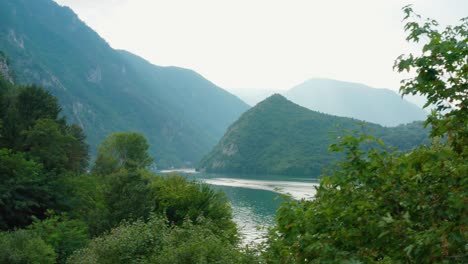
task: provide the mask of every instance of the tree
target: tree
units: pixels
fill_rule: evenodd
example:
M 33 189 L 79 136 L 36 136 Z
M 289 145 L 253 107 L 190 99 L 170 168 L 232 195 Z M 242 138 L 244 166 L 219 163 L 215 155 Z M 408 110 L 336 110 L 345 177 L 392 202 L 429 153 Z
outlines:
M 210 227 L 213 232 L 221 238 L 234 242 L 238 241 L 237 227 L 232 218 L 232 210 L 226 195 L 221 191 L 217 191 L 205 184 L 196 182 L 188 181 L 186 177 L 175 175 L 171 175 L 166 177 L 154 177 L 151 184 L 153 209 L 157 212 L 165 215 L 170 223 L 179 225 L 188 219 L 195 224 L 199 223 L 200 219 L 208 219 L 211 223 Z
M 129 221 L 134 221 L 138 219 L 148 219 L 149 216 L 152 210 L 152 196 L 149 177 L 142 172 L 133 170 L 129 171 L 123 169 L 118 172 L 113 174 L 107 175 L 105 182 L 106 185 L 104 193 L 104 199 L 108 213 L 105 217 L 109 229 L 118 225 L 124 220 Z
M 68 158 L 67 169 L 76 173 L 81 173 L 85 172 L 85 171 L 88 166 L 89 158 L 89 147 L 86 141 L 86 136 L 83 130 L 80 126 L 74 124 L 67 127 L 67 134 L 71 136 L 69 141 L 68 152 L 67 154 Z
M 42 163 L 47 170 L 64 170 L 76 172 L 83 172 L 86 168 L 88 164 L 88 146 L 85 142 L 86 138 L 81 127 L 74 125 L 67 125 L 65 118 L 59 118 L 59 114 L 61 109 L 56 98 L 43 89 L 35 86 L 28 86 L 22 87 L 7 83 L 0 78 L 0 148 L 7 148 L 14 151 L 27 153 L 27 156 L 35 159 Z
M 58 116 L 61 111 L 61 108 L 58 102 L 57 98 L 52 95 L 47 91 L 35 85 L 21 87 L 17 96 L 17 107 L 19 116 L 19 120 L 23 125 L 24 129 L 27 129 L 33 126 L 36 120 L 41 119 L 48 119 L 57 120 Z
M 89 246 L 75 252 L 68 261 L 68 263 L 85 263 L 89 264 L 100 263 L 175 263 L 260 263 L 258 256 L 240 249 L 227 241 L 219 238 L 212 232 L 209 226 L 210 222 L 202 223 L 195 225 L 187 220 L 179 226 L 169 226 L 165 219 L 157 216 L 153 216 L 146 222 L 140 220 L 132 223 L 125 222 L 113 229 L 107 234 L 96 238 L 92 240 Z
M 48 119 L 40 119 L 35 121 L 34 126 L 22 133 L 25 137 L 23 148 L 24 151 L 39 162 L 43 164 L 45 169 L 49 171 L 56 169 L 64 169 L 64 168 L 68 162 L 68 158 L 67 153 L 69 146 L 68 142 L 73 140 L 67 136 L 69 135 L 64 135 L 61 131 L 60 126 L 54 120 Z
M 42 166 L 34 161 L 26 160 L 23 154 L 18 153 L 16 154 L 9 150 L 5 149 L 0 149 L 0 229 L 5 230 L 11 229 L 15 227 L 23 227 L 31 223 L 33 215 L 42 216 L 49 201 L 50 195 L 46 177 L 42 173 Z
M 20 230 L 12 232 L 0 232 L 0 263 L 19 264 L 27 263 L 50 264 L 55 263 L 56 255 L 52 246 L 48 245 L 37 235 L 33 232 L 28 230 Z
M 32 216 L 42 219 L 47 209 L 64 210 L 63 204 L 68 196 L 62 187 L 64 178 L 70 174 L 82 172 L 86 169 L 88 160 L 87 145 L 85 141 L 85 136 L 81 128 L 75 125 L 69 126 L 63 118 L 59 118 L 60 107 L 56 98 L 41 88 L 34 86 L 17 86 L 6 82 L 0 78 L 0 178 L 3 178 L 0 182 L 0 229 L 9 229 L 24 226 L 31 223 Z
M 461 20 L 461 24 L 456 26 L 449 26 L 443 31 L 437 30 L 438 22 L 432 19 L 421 22 L 421 17 L 413 12 L 411 6 L 405 6 L 404 11 L 406 21 L 405 30 L 409 32 L 407 40 L 416 43 L 426 39 L 429 41 L 422 47 L 422 53 L 418 56 L 411 54 L 407 56 L 401 55 L 396 61 L 394 66 L 399 72 L 408 71 L 415 72 L 417 76 L 402 81 L 400 91 L 402 95 L 413 94 L 420 94 L 426 96 L 428 100 L 425 107 L 433 104 L 436 108 L 426 123 L 432 126 L 432 136 L 448 136 L 448 140 L 457 151 L 461 152 L 463 147 L 468 146 L 468 127 L 466 123 L 468 119 L 468 65 L 467 61 L 468 53 L 468 17 Z
M 145 137 L 141 134 L 129 132 L 119 132 L 109 135 L 107 138 L 98 149 L 98 154 L 93 171 L 94 173 L 104 175 L 116 172 L 122 168 L 129 169 L 129 170 L 145 168 L 151 164 L 153 160 L 148 153 L 149 146 Z
M 110 229 L 108 222 L 109 209 L 105 199 L 107 187 L 105 183 L 106 179 L 103 177 L 98 177 L 88 174 L 83 174 L 81 175 L 74 175 L 63 179 L 62 184 L 66 196 L 63 199 L 67 205 L 67 214 L 73 219 L 79 219 L 86 223 L 90 234 L 92 237 L 97 236 Z
M 403 81 L 401 90 L 403 94 L 418 93 L 428 96 L 428 103 L 438 106 L 426 122 L 431 125 L 432 145 L 419 147 L 407 152 L 401 152 L 386 148 L 382 142 L 368 135 L 356 134 L 346 135 L 329 148 L 334 151 L 345 152 L 345 159 L 323 174 L 314 200 L 290 201 L 281 206 L 276 218 L 277 224 L 270 234 L 268 248 L 265 255 L 271 262 L 296 263 L 375 263 L 465 263 L 468 259 L 467 243 L 468 239 L 468 200 L 468 166 L 466 162 L 468 153 L 467 136 L 467 93 L 468 89 L 466 60 L 467 56 L 467 36 L 468 20 L 463 19 L 461 26 L 449 27 L 442 32 L 436 30 L 437 23 L 431 20 L 421 25 L 410 20 L 405 27 L 409 34 L 408 40 L 418 40 L 425 36 L 430 42 L 423 47 L 423 53 L 420 57 L 411 56 L 397 58 L 398 70 L 413 69 L 417 77 Z M 410 7 L 404 7 L 407 21 L 414 17 Z M 376 144 L 372 142 L 379 142 L 383 148 L 362 147 L 363 144 Z
M 32 225 L 28 227 L 28 231 L 33 233 L 44 241 L 48 245 L 52 247 L 57 255 L 56 263 L 65 263 L 67 258 L 76 250 L 86 246 L 88 241 L 88 231 L 84 222 L 76 219 L 71 219 L 64 215 L 54 215 L 50 214 L 48 218 L 42 221 L 36 219 Z

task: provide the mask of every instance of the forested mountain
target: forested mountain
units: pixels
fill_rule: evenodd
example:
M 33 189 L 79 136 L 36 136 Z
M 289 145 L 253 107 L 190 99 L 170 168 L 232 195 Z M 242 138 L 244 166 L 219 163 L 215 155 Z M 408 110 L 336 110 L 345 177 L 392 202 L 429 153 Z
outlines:
M 329 114 L 354 118 L 386 126 L 395 126 L 425 119 L 427 115 L 425 111 L 413 104 L 401 98 L 401 96 L 390 90 L 386 89 L 376 89 L 362 84 L 326 79 L 311 79 L 285 92 L 285 96 L 290 100 L 309 109 Z
M 0 5 L 0 49 L 9 59 L 14 81 L 18 83 L 33 83 L 44 87 L 58 97 L 64 114 L 70 122 L 78 124 L 84 128 L 92 151 L 109 134 L 116 131 L 135 131 L 143 134 L 148 138 L 155 161 L 160 166 L 184 166 L 197 161 L 215 145 L 229 124 L 248 108 L 247 104 L 231 94 L 218 87 L 193 71 L 174 67 L 158 67 L 130 53 L 113 49 L 95 32 L 81 21 L 69 8 L 60 6 L 51 0 L 1 0 Z
M 51 93 L 36 85 L 16 85 L 2 75 L 9 72 L 8 65 L 0 55 L 0 147 L 0 263 L 127 263 L 135 258 L 146 263 L 197 263 L 201 255 L 209 259 L 223 259 L 222 263 L 236 259 L 234 263 L 259 263 L 252 260 L 255 256 L 240 250 L 238 229 L 233 219 L 230 204 L 222 191 L 212 189 L 206 185 L 177 175 L 159 176 L 147 170 L 153 159 L 148 154 L 149 145 L 143 135 L 132 132 L 122 132 L 110 134 L 98 149 L 98 156 L 92 170 L 88 171 L 88 148 L 83 131 L 78 125 L 68 123 L 60 114 L 61 109 L 57 99 Z
M 213 172 L 256 174 L 274 174 L 297 175 L 318 176 L 323 168 L 329 165 L 338 158 L 337 154 L 328 152 L 329 145 L 333 143 L 333 135 L 329 132 L 338 132 L 344 130 L 365 130 L 383 140 L 386 144 L 402 149 L 408 149 L 427 142 L 428 134 L 427 130 L 422 128 L 422 123 L 413 123 L 390 128 L 386 128 L 376 124 L 366 123 L 362 127 L 362 122 L 355 119 L 329 115 L 310 110 L 295 104 L 280 95 L 275 94 L 255 106 L 241 116 L 228 130 L 216 147 L 200 162 L 198 169 L 202 171 Z

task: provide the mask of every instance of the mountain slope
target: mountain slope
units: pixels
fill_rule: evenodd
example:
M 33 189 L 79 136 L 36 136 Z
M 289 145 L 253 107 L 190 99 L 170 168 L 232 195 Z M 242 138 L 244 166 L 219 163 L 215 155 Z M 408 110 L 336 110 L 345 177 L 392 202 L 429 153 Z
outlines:
M 324 114 L 304 108 L 289 101 L 281 95 L 276 94 L 268 98 L 246 112 L 233 124 L 229 128 L 227 132 L 218 144 L 198 165 L 198 170 L 212 172 L 256 174 L 273 174 L 296 175 L 318 176 L 323 168 L 329 165 L 338 158 L 337 154 L 328 152 L 328 147 L 333 142 L 331 132 L 343 129 L 352 130 L 365 130 L 381 138 L 390 145 L 403 149 L 407 149 L 427 141 L 427 130 L 422 129 L 422 123 L 416 123 L 390 128 L 386 128 L 376 124 L 366 123 L 364 129 L 358 120 Z M 340 128 L 335 127 L 339 124 Z
M 82 22 L 69 8 L 60 6 L 50 0 L 1 0 L 0 5 L 0 48 L 10 60 L 12 69 L 15 74 L 15 81 L 19 83 L 35 83 L 46 88 L 59 98 L 64 113 L 70 121 L 82 125 L 93 149 L 110 133 L 117 131 L 134 131 L 142 133 L 149 139 L 151 150 L 159 166 L 185 166 L 197 161 L 214 146 L 228 125 L 249 107 L 236 97 L 218 87 L 193 71 L 174 67 L 157 67 L 128 52 L 114 50 L 96 33 Z
M 377 89 L 361 84 L 325 79 L 311 79 L 287 91 L 285 95 L 288 99 L 300 105 L 313 110 L 334 115 L 350 117 L 387 126 L 394 126 L 420 120 L 425 120 L 427 113 L 422 109 L 403 99 L 399 95 L 392 91 L 387 89 Z

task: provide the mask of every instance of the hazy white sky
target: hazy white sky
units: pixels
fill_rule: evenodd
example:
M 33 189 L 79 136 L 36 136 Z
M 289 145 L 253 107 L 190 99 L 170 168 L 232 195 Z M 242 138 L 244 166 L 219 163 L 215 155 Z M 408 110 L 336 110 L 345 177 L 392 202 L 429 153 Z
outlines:
M 401 76 L 391 70 L 396 57 L 415 48 L 404 41 L 401 7 L 413 2 L 415 11 L 426 17 L 433 17 L 443 24 L 454 24 L 461 18 L 468 15 L 468 1 L 462 0 L 246 0 L 55 0 L 60 4 L 69 6 L 90 26 L 95 30 L 115 48 L 127 50 L 141 56 L 155 64 L 164 66 L 171 65 L 193 69 L 223 88 L 234 92 L 249 89 L 268 89 L 281 90 L 288 89 L 310 78 L 321 77 L 364 83 L 376 87 L 382 87 L 398 90 Z

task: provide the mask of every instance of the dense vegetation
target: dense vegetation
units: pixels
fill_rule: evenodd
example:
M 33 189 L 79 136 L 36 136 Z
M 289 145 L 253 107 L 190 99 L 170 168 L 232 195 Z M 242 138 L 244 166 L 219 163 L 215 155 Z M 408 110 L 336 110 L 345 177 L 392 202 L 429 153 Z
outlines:
M 159 167 L 186 166 L 198 161 L 211 149 L 222 136 L 226 128 L 249 107 L 240 100 L 192 71 L 174 67 L 158 67 L 128 52 L 114 50 L 91 29 L 82 22 L 69 8 L 61 7 L 52 0 L 1 0 L 0 5 L 0 48 L 11 61 L 11 68 L 15 73 L 15 82 L 22 84 L 37 84 L 45 88 L 58 98 L 63 109 L 63 114 L 72 122 L 80 125 L 86 133 L 91 152 L 93 156 L 99 143 L 110 133 L 121 131 L 137 131 L 147 137 L 151 147 L 150 151 Z
M 311 79 L 287 91 L 285 95 L 288 99 L 300 105 L 312 110 L 339 116 L 349 117 L 386 126 L 395 126 L 416 121 L 421 121 L 426 119 L 427 113 L 415 105 L 403 99 L 396 93 L 390 90 L 384 89 L 376 89 L 362 84 L 346 82 L 328 79 Z
M 408 41 L 427 40 L 420 55 L 401 56 L 396 62 L 396 70 L 415 72 L 416 76 L 402 82 L 401 94 L 421 94 L 428 98 L 427 104 L 437 106 L 425 123 L 431 126 L 431 144 L 419 147 L 407 152 L 399 152 L 389 149 L 363 149 L 359 146 L 376 141 L 373 137 L 361 133 L 346 135 L 330 148 L 335 151 L 344 152 L 346 158 L 323 176 L 313 201 L 291 201 L 282 205 L 276 217 L 277 224 L 270 234 L 265 255 L 270 263 L 468 263 L 468 164 L 468 67 L 468 19 L 462 20 L 461 25 L 447 28 L 442 32 L 437 29 L 437 22 L 429 20 L 420 23 L 420 18 L 414 15 L 410 7 L 405 7 L 407 23 L 405 29 L 409 32 Z M 441 141 L 442 136 L 448 140 Z
M 61 182 L 67 174 L 83 172 L 88 164 L 88 151 L 83 132 L 79 126 L 67 124 L 63 118 L 59 118 L 60 108 L 55 97 L 48 92 L 36 86 L 15 86 L 0 77 L 0 175 L 2 183 L 0 189 L 0 229 L 10 229 L 14 227 L 23 227 L 32 222 L 32 216 L 43 218 L 47 209 L 59 210 L 65 206 L 62 196 Z
M 83 132 L 79 126 L 68 124 L 65 118 L 59 117 L 61 109 L 56 98 L 47 91 L 36 86 L 17 86 L 0 77 L 0 230 L 0 263 L 66 263 L 98 263 L 155 263 L 204 263 L 209 262 L 232 263 L 252 263 L 258 256 L 241 248 L 237 228 L 232 219 L 231 208 L 224 193 L 212 189 L 204 184 L 188 181 L 185 177 L 174 175 L 164 177 L 154 175 L 146 169 L 153 162 L 148 153 L 149 146 L 145 137 L 136 133 L 122 132 L 109 135 L 99 148 L 98 156 L 90 174 L 86 173 L 88 166 L 88 149 Z
M 273 96 L 242 116 L 240 121 L 231 127 L 226 138 L 243 139 L 256 135 L 246 145 L 262 146 L 270 158 L 273 146 L 293 157 L 299 150 L 289 147 L 294 140 L 317 149 L 324 147 L 309 143 L 317 139 L 324 141 L 328 127 L 341 122 L 342 128 L 354 131 L 338 135 L 329 150 L 341 153 L 342 160 L 324 172 L 314 200 L 289 200 L 282 205 L 276 217 L 276 222 L 260 252 L 239 245 L 240 238 L 226 196 L 204 184 L 189 181 L 180 175 L 158 176 L 147 170 L 152 161 L 148 152 L 149 145 L 145 137 L 138 133 L 122 132 L 109 134 L 98 149 L 96 161 L 88 173 L 88 149 L 83 131 L 80 126 L 70 124 L 62 117 L 57 98 L 47 91 L 34 85 L 15 85 L 0 76 L 0 263 L 329 263 L 468 263 L 468 163 L 468 63 L 468 19 L 462 20 L 461 25 L 438 31 L 436 21 L 430 20 L 421 23 L 408 6 L 405 10 L 410 41 L 428 40 L 421 55 L 402 56 L 396 60 L 396 70 L 415 72 L 416 77 L 402 81 L 401 94 L 421 94 L 428 98 L 427 105 L 434 105 L 435 109 L 425 122 L 430 131 L 430 141 L 415 147 L 404 136 L 424 142 L 423 135 L 414 132 L 417 124 L 388 129 L 370 123 L 363 127 L 355 120 L 326 115 L 304 109 L 277 95 Z M 229 157 L 242 150 L 235 145 L 226 144 L 222 152 Z M 282 130 L 289 138 L 288 144 L 271 140 Z M 303 137 L 303 128 L 313 135 L 311 139 Z M 263 133 L 242 134 L 246 128 Z M 397 149 L 384 145 L 392 140 Z M 264 133 L 263 129 L 269 126 L 275 128 Z
M 335 153 L 328 153 L 328 147 L 334 141 L 331 132 L 338 132 L 342 130 L 349 130 L 362 129 L 380 137 L 391 145 L 400 149 L 408 149 L 427 142 L 428 131 L 423 128 L 422 123 L 415 123 L 389 128 L 382 127 L 372 123 L 361 124 L 358 120 L 328 115 L 306 109 L 289 101 L 280 95 L 273 95 L 257 105 L 242 115 L 239 120 L 232 124 L 225 135 L 215 148 L 199 164 L 197 169 L 209 172 L 241 173 L 250 174 L 276 174 L 316 176 L 320 175 L 322 169 L 330 165 L 341 157 Z

